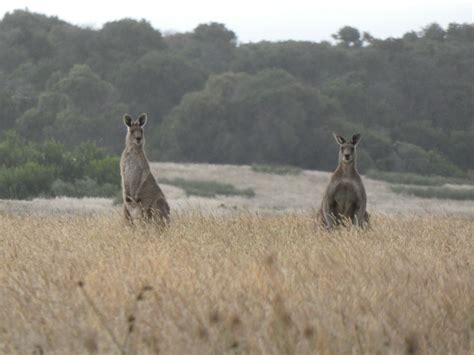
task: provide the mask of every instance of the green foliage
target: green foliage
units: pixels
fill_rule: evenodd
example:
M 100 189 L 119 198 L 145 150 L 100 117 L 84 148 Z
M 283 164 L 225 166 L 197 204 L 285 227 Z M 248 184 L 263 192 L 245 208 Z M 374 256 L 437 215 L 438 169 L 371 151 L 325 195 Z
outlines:
M 40 144 L 28 142 L 13 131 L 8 131 L 0 142 L 0 198 L 21 199 L 31 198 L 40 195 L 50 195 L 57 196 L 63 194 L 69 196 L 112 196 L 120 187 L 119 162 L 118 157 L 110 156 L 104 150 L 91 143 L 84 143 L 72 150 L 68 150 L 60 143 L 53 141 L 47 141 Z
M 239 189 L 234 186 L 230 184 L 221 183 L 213 181 L 189 180 L 184 179 L 180 178 L 175 178 L 173 179 L 161 179 L 160 183 L 172 185 L 180 188 L 184 190 L 187 196 L 192 195 L 207 197 L 214 197 L 217 195 L 231 196 L 235 196 L 254 197 L 255 193 L 252 188 L 243 189 Z
M 25 164 L 27 161 L 31 160 L 35 161 L 39 158 L 39 154 L 35 148 L 34 144 L 28 142 L 14 131 L 6 131 L 0 143 L 0 166 L 10 167 Z
M 301 168 L 287 165 L 287 166 L 278 165 L 258 164 L 254 164 L 251 166 L 251 170 L 258 173 L 263 173 L 281 175 L 299 175 L 303 171 Z
M 89 142 L 90 143 L 82 143 L 71 152 L 72 158 L 72 164 L 69 175 L 65 172 L 66 181 L 71 181 L 79 177 L 86 176 L 93 179 L 102 184 L 108 182 L 118 186 L 120 182 L 119 162 L 119 158 L 115 156 L 110 156 L 107 154 L 105 149 L 98 147 L 94 144 Z
M 104 184 L 109 182 L 116 186 L 120 183 L 119 164 L 119 157 L 113 156 L 107 156 L 100 159 L 96 159 L 89 161 L 85 167 L 83 175 L 94 178 L 99 184 Z
M 194 30 L 193 37 L 200 41 L 213 42 L 219 42 L 226 43 L 235 44 L 237 39 L 235 33 L 229 30 L 222 24 L 214 22 L 210 22 L 212 23 L 198 25 Z
M 452 177 L 436 176 L 428 176 L 420 175 L 412 173 L 399 173 L 389 172 L 374 170 L 369 170 L 366 175 L 372 179 L 386 181 L 390 183 L 397 184 L 414 185 L 435 186 L 439 186 L 447 184 L 459 184 L 474 185 L 474 180 L 470 179 L 456 178 Z
M 54 181 L 51 186 L 50 190 L 52 196 L 58 196 L 81 197 L 87 196 L 100 197 L 114 197 L 117 193 L 117 186 L 113 184 L 109 183 L 105 183 L 101 185 L 97 182 L 89 177 L 86 177 L 82 179 L 78 179 L 73 182 L 66 182 L 60 179 Z
M 430 187 L 426 188 L 422 187 L 414 187 L 400 186 L 396 185 L 391 187 L 392 191 L 398 193 L 411 195 L 423 198 L 453 199 L 454 200 L 474 200 L 474 189 L 462 188 L 440 187 Z
M 420 32 L 411 31 L 398 38 L 378 39 L 351 26 L 344 26 L 333 36 L 338 43 L 298 41 L 239 43 L 235 33 L 220 23 L 199 24 L 192 32 L 164 35 L 144 20 L 123 19 L 107 23 L 99 29 L 74 26 L 59 19 L 17 9 L 0 19 L 0 132 L 14 128 L 24 138 L 36 144 L 52 140 L 72 148 L 87 140 L 118 154 L 123 147 L 124 128 L 121 118 L 126 111 L 135 114 L 147 112 L 150 118 L 147 128 L 147 149 L 151 158 L 221 163 L 289 165 L 332 171 L 337 164 L 337 151 L 331 136 L 333 131 L 347 135 L 361 132 L 363 141 L 359 149 L 359 168 L 442 175 L 460 176 L 473 167 L 474 135 L 472 95 L 472 78 L 474 74 L 474 25 L 450 23 L 446 29 L 435 23 L 426 25 Z M 16 160 L 20 165 L 27 161 L 21 154 L 32 157 L 36 152 L 4 152 L 0 146 L 0 165 Z M 58 166 L 68 166 L 62 172 L 82 170 L 66 154 Z
M 226 28 L 223 24 L 213 22 L 206 24 L 201 24 L 196 27 L 193 32 L 188 38 L 189 40 L 185 48 L 182 48 L 181 54 L 191 61 L 197 66 L 206 71 L 213 73 L 219 73 L 228 69 L 229 64 L 234 58 L 237 40 L 236 36 L 234 32 Z
M 64 94 L 71 99 L 73 105 L 88 113 L 93 114 L 97 108 L 104 104 L 114 100 L 118 94 L 112 84 L 109 83 L 103 80 L 87 65 L 81 65 L 77 64 L 69 71 L 68 75 L 59 80 L 52 88 L 55 92 L 59 92 Z
M 184 94 L 189 91 L 193 91 L 202 87 L 206 79 L 205 73 L 194 66 L 188 61 L 179 56 L 175 55 L 165 54 L 159 51 L 150 51 L 137 60 L 133 65 L 127 65 L 119 72 L 117 80 L 117 86 L 124 101 L 128 102 L 132 112 L 146 112 L 153 113 L 154 122 L 159 123 L 163 115 L 169 112 L 172 108 L 178 104 Z M 159 127 L 156 123 L 155 127 Z
M 29 162 L 17 166 L 8 168 L 0 167 L 0 198 L 5 199 L 24 199 L 34 197 L 46 192 L 48 192 L 51 182 L 55 177 L 57 173 L 55 167 L 47 166 L 43 166 L 35 162 Z
M 420 174 L 429 174 L 449 176 L 456 176 L 460 177 L 464 175 L 462 171 L 444 157 L 435 151 L 426 151 L 422 148 L 413 144 L 402 142 L 396 142 L 395 149 L 384 161 L 385 166 L 387 171 L 388 170 L 399 172 L 405 171 Z
M 138 21 L 129 18 L 106 23 L 99 32 L 99 40 L 104 47 L 102 50 L 106 51 L 111 56 L 122 56 L 126 53 L 138 56 L 145 53 L 152 48 L 162 48 L 164 45 L 161 33 L 153 28 L 150 23 L 144 20 Z
M 427 39 L 437 41 L 441 41 L 445 38 L 446 34 L 446 33 L 441 26 L 435 23 L 432 23 L 424 28 L 422 32 L 422 36 Z
M 118 101 L 119 94 L 116 88 L 110 83 L 103 80 L 86 65 L 74 65 L 67 75 L 55 75 L 47 90 L 41 93 L 37 104 L 17 119 L 17 128 L 22 135 L 32 140 L 41 141 L 47 139 L 52 139 L 69 144 L 78 144 L 85 140 L 93 141 L 99 144 L 108 145 L 118 151 L 122 143 L 118 139 L 110 140 L 113 136 L 117 137 L 123 132 L 122 127 L 118 122 L 117 116 L 127 108 Z
M 316 146 L 308 143 L 320 126 L 328 121 L 330 115 L 334 110 L 326 100 L 314 89 L 301 84 L 293 77 L 283 70 L 266 70 L 254 76 L 241 73 L 230 73 L 211 77 L 202 91 L 187 95 L 165 120 L 160 133 L 160 150 L 162 158 L 174 160 L 208 161 L 212 163 L 258 163 L 267 161 L 280 165 L 303 165 L 315 167 L 317 163 L 316 159 L 310 160 L 312 153 L 316 155 Z
M 333 35 L 333 38 L 339 40 L 345 46 L 349 47 L 351 46 L 356 47 L 360 47 L 362 44 L 360 32 L 357 29 L 350 26 L 345 26 L 339 30 L 337 34 Z

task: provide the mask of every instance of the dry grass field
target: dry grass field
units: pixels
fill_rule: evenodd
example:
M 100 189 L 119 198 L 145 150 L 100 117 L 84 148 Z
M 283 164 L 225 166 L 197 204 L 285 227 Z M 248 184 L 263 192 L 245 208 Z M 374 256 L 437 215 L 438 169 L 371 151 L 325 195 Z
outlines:
M 262 214 L 240 213 L 213 216 L 205 213 L 174 213 L 172 226 L 163 231 L 147 226 L 126 227 L 117 215 L 85 216 L 21 216 L 9 214 L 0 214 L 0 353 L 71 354 L 97 353 L 170 354 L 472 354 L 474 350 L 474 222 L 469 217 L 415 216 L 392 216 L 375 214 L 371 230 L 343 229 L 330 233 L 315 228 L 312 216 L 306 213 Z
M 173 211 L 171 227 L 161 231 L 151 226 L 128 227 L 122 221 L 119 208 L 109 199 L 38 199 L 31 201 L 0 201 L 0 354 L 82 354 L 86 353 L 155 354 L 474 354 L 474 201 L 424 199 L 394 194 L 387 183 L 365 179 L 372 221 L 371 230 L 342 229 L 329 233 L 316 227 L 313 217 L 329 177 L 328 173 L 308 171 L 286 176 L 254 172 L 250 167 L 155 163 L 153 169 L 158 178 L 216 181 L 255 191 L 255 197 L 234 196 L 188 197 L 179 187 L 162 185 Z

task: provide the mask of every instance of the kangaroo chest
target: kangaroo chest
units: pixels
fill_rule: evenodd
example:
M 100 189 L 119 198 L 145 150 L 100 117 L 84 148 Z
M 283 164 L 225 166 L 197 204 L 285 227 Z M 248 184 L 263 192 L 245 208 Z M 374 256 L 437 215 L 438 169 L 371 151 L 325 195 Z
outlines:
M 353 183 L 349 182 L 340 182 L 335 188 L 333 197 L 337 208 L 338 212 L 345 215 L 351 214 L 355 208 L 358 200 L 358 194 L 356 189 Z
M 143 174 L 149 173 L 148 172 L 147 166 L 139 159 L 137 157 L 130 154 L 128 154 L 123 157 L 122 166 L 122 172 L 124 183 L 128 188 L 131 194 L 134 194 L 136 190 L 139 187 L 142 180 Z

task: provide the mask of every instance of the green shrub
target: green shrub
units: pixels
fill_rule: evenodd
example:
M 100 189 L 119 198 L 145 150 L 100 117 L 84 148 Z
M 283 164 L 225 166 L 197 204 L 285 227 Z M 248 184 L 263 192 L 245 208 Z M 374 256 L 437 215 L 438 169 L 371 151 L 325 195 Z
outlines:
M 254 197 L 255 193 L 252 188 L 243 189 L 239 189 L 234 186 L 230 184 L 226 184 L 213 181 L 190 180 L 186 180 L 181 178 L 176 178 L 172 179 L 160 179 L 160 183 L 172 185 L 180 188 L 184 190 L 187 196 L 192 195 L 207 197 L 214 197 L 217 195 L 231 196 L 238 195 L 236 196 Z
M 51 186 L 51 194 L 54 196 L 85 197 L 113 197 L 117 194 L 118 188 L 117 186 L 109 183 L 102 184 L 102 185 L 99 184 L 94 180 L 87 177 L 83 179 L 74 180 L 75 183 L 65 182 L 59 179 L 53 182 Z
M 368 151 L 362 148 L 358 148 L 357 151 L 357 168 L 359 172 L 363 174 L 367 171 L 371 169 L 375 166 L 375 163 Z
M 461 177 L 464 175 L 461 169 L 448 160 L 441 154 L 433 150 L 427 151 L 416 145 L 404 142 L 397 142 L 394 146 L 394 151 L 385 158 L 378 161 L 377 167 L 382 170 L 388 170 L 398 172 L 407 172 L 419 174 L 429 174 L 446 176 Z
M 60 179 L 57 179 L 52 183 L 51 188 L 51 192 L 53 196 L 58 196 L 56 197 L 64 196 L 75 197 L 76 195 L 76 189 L 74 184 L 69 182 L 66 182 Z
M 258 173 L 262 173 L 282 175 L 299 175 L 303 171 L 301 168 L 293 166 L 285 165 L 273 165 L 259 164 L 255 164 L 251 166 L 251 170 Z
M 10 167 L 22 165 L 29 161 L 37 161 L 40 155 L 34 145 L 28 142 L 20 136 L 14 131 L 8 131 L 3 134 L 2 140 L 0 143 L 0 166 Z
M 89 176 L 91 178 L 95 178 L 94 173 L 95 175 L 96 171 L 91 165 L 95 161 L 100 161 L 108 156 L 107 155 L 104 149 L 96 146 L 94 143 L 89 142 L 85 142 L 76 147 L 72 150 L 68 152 L 72 161 L 72 165 L 69 170 L 65 172 L 64 176 L 62 178 L 67 181 L 73 181 L 78 178 L 81 178 L 85 176 Z
M 39 195 L 68 196 L 78 197 L 83 196 L 113 196 L 120 186 L 119 161 L 118 157 L 108 155 L 105 150 L 92 143 L 83 143 L 71 150 L 66 149 L 63 144 L 53 141 L 47 141 L 42 143 L 28 142 L 14 131 L 7 131 L 0 142 L 0 198 L 20 199 L 31 198 Z
M 5 199 L 25 199 L 37 196 L 43 193 L 47 193 L 57 173 L 57 169 L 55 167 L 47 166 L 43 166 L 35 162 L 29 162 L 15 167 L 0 167 L 0 198 Z
M 433 176 L 425 176 L 412 173 L 402 173 L 388 172 L 373 170 L 369 170 L 367 174 L 366 174 L 369 178 L 377 180 L 382 180 L 391 183 L 398 184 L 415 185 L 436 186 L 440 186 L 446 184 L 465 184 L 474 185 L 474 180 L 470 179 L 457 178 L 453 177 Z
M 92 179 L 96 180 L 100 184 L 109 183 L 113 183 L 117 185 L 120 183 L 120 176 L 119 157 L 109 156 L 98 160 L 94 160 L 90 161 L 85 169 L 84 174 Z
M 417 197 L 428 198 L 448 199 L 459 200 L 474 200 L 474 189 L 457 188 L 445 187 L 430 187 L 426 188 L 420 187 L 412 187 L 402 186 L 396 185 L 398 186 L 392 186 L 391 188 L 393 192 L 417 196 Z

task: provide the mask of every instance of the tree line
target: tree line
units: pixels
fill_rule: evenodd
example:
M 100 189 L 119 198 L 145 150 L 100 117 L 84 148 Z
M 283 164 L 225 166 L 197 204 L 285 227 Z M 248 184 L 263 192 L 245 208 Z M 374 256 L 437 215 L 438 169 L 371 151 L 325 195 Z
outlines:
M 233 31 L 218 23 L 200 24 L 192 32 L 163 34 L 144 20 L 124 19 L 107 23 L 100 29 L 75 26 L 60 19 L 20 10 L 5 14 L 0 23 L 0 131 L 6 140 L 14 134 L 33 144 L 57 143 L 71 149 L 84 142 L 91 142 L 108 150 L 110 154 L 119 154 L 124 144 L 123 113 L 148 112 L 147 150 L 151 160 L 163 160 L 242 164 L 263 163 L 289 165 L 329 171 L 335 167 L 337 158 L 332 132 L 350 135 L 357 132 L 362 134 L 359 157 L 361 168 L 427 174 L 461 176 L 474 166 L 474 124 L 472 83 L 474 76 L 474 24 L 451 24 L 446 28 L 431 23 L 419 31 L 411 31 L 398 38 L 378 39 L 349 25 L 340 29 L 331 42 L 298 41 L 241 43 Z

